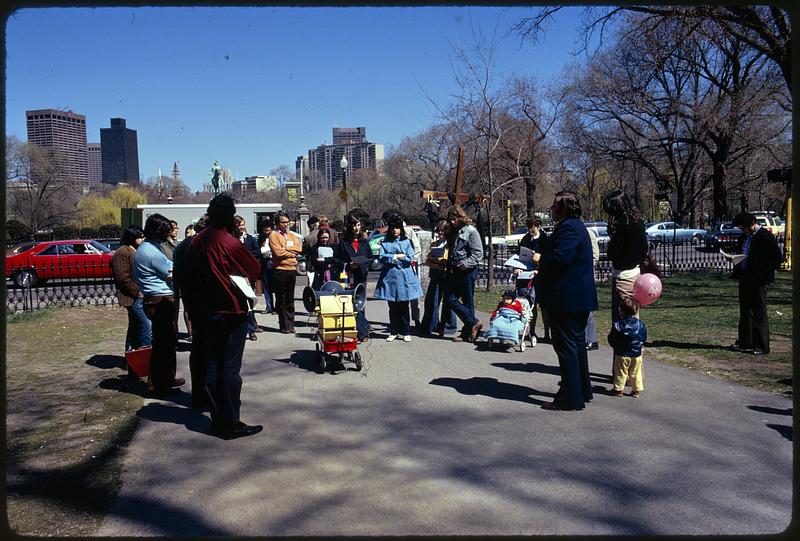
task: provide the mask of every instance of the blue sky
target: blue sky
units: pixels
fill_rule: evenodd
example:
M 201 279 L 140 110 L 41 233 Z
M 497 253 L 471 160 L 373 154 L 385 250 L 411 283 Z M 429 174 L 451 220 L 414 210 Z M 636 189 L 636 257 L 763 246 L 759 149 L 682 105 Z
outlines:
M 450 61 L 454 45 L 470 45 L 473 27 L 490 34 L 496 27 L 500 36 L 532 7 L 448 7 L 338 8 L 262 7 L 240 8 L 62 8 L 22 9 L 11 14 L 6 22 L 6 133 L 26 141 L 25 110 L 47 108 L 68 109 L 86 116 L 88 142 L 100 142 L 99 130 L 113 117 L 122 117 L 138 135 L 140 175 L 143 179 L 169 173 L 177 160 L 184 181 L 196 191 L 209 179 L 212 160 L 233 171 L 236 177 L 265 174 L 283 163 L 293 171 L 295 158 L 331 138 L 331 128 L 366 126 L 369 141 L 396 147 L 404 136 L 413 136 L 437 121 L 423 91 L 444 102 L 453 89 Z M 515 35 L 502 40 L 498 53 L 498 70 L 534 76 L 543 82 L 558 76 L 573 50 L 580 8 L 569 8 L 550 25 L 541 45 L 521 44 Z

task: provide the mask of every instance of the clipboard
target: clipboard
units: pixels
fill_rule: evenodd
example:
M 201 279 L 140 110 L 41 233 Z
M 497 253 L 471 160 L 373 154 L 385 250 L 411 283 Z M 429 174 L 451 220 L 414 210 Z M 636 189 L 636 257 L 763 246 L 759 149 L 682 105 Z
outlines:
M 734 265 L 737 265 L 743 261 L 747 256 L 744 254 L 731 254 L 724 252 L 720 247 L 719 251 L 725 258 L 733 262 Z

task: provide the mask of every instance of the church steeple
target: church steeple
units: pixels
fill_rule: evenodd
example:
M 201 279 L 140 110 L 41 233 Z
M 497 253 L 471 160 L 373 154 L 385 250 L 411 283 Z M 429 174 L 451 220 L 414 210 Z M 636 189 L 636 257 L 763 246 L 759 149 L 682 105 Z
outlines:
M 180 173 L 177 164 L 177 162 L 174 162 L 174 164 L 172 172 L 172 176 L 173 180 L 180 180 Z

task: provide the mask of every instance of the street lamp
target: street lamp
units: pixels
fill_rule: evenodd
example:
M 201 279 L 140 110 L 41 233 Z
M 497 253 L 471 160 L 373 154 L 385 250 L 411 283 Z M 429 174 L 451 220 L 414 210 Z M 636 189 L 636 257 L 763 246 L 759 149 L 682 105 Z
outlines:
M 348 206 L 347 201 L 347 172 L 348 162 L 344 154 L 340 162 L 340 166 L 342 171 L 342 190 L 340 196 L 344 203 L 345 212 L 344 215 L 344 221 L 346 225 L 347 211 Z

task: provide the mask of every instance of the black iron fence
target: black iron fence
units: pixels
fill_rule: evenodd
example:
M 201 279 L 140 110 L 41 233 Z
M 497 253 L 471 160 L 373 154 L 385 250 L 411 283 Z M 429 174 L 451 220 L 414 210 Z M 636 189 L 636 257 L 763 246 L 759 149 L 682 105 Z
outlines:
M 658 264 L 665 277 L 682 272 L 709 272 L 730 273 L 734 265 L 724 258 L 717 245 L 710 244 L 704 239 L 682 243 L 651 243 L 651 254 Z M 493 274 L 494 284 L 499 285 L 509 284 L 512 280 L 512 269 L 503 265 L 510 257 L 518 252 L 518 247 L 513 245 L 495 246 L 493 262 L 494 267 Z M 611 261 L 606 258 L 606 242 L 600 241 L 600 259 L 595 268 L 596 281 L 602 282 L 610 279 L 612 270 Z M 488 256 L 480 268 L 477 283 L 485 287 L 488 275 Z M 784 238 L 779 238 L 778 243 L 785 255 Z M 726 251 L 732 251 L 734 247 L 722 247 Z
M 87 255 L 85 260 L 51 258 L 47 263 L 38 263 L 32 255 L 10 264 L 7 258 L 5 271 L 6 283 L 7 311 L 11 313 L 60 306 L 112 305 L 117 303 L 110 264 L 110 259 Z M 696 243 L 674 244 L 666 243 L 653 246 L 651 253 L 666 277 L 679 272 L 701 271 L 726 273 L 732 271 L 732 264 L 723 258 L 716 246 L 712 247 L 702 240 Z M 494 284 L 500 286 L 511 282 L 512 273 L 510 268 L 503 265 L 517 250 L 516 246 L 498 246 L 494 253 Z M 600 244 L 601 256 L 595 270 L 597 280 L 601 282 L 609 280 L 612 269 L 611 263 L 605 256 L 605 243 Z M 487 258 L 479 269 L 478 284 L 486 286 L 489 262 Z M 784 249 L 782 238 L 778 243 Z
M 117 303 L 115 287 L 113 281 L 110 259 L 87 255 L 62 259 L 55 257 L 37 260 L 36 256 L 22 257 L 12 262 L 6 261 L 5 276 L 7 311 L 12 313 L 58 306 L 108 305 Z

